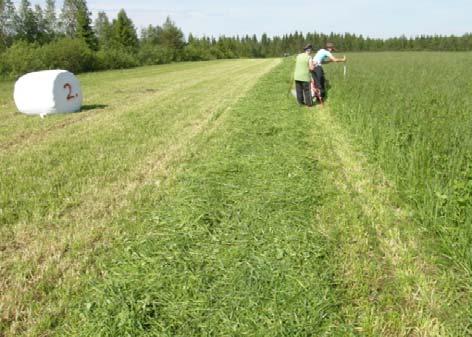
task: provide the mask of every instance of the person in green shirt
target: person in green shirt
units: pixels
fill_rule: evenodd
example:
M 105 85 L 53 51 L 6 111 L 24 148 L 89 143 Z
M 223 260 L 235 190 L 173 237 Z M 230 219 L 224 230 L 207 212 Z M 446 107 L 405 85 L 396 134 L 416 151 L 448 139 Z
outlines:
M 306 105 L 310 108 L 313 104 L 310 88 L 311 76 L 309 66 L 310 61 L 313 50 L 313 46 L 309 44 L 304 47 L 304 52 L 298 55 L 296 59 L 295 69 L 294 74 L 295 85 L 297 100 L 300 105 Z

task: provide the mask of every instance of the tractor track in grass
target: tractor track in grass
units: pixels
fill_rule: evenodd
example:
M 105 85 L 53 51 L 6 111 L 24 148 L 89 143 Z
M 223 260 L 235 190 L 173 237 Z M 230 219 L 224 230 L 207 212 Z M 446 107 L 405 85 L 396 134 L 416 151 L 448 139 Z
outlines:
M 450 273 L 438 269 L 432 256 L 428 256 L 424 249 L 421 230 L 414 225 L 409 208 L 394 197 L 396 193 L 395 186 L 385 177 L 381 171 L 370 164 L 365 156 L 352 143 L 349 136 L 332 116 L 329 106 L 316 111 L 313 118 L 316 142 L 322 145 L 318 160 L 325 168 L 325 179 L 336 188 L 329 205 L 317 215 L 327 237 L 336 236 L 340 246 L 338 251 L 334 252 L 337 261 L 341 265 L 339 279 L 343 295 L 348 299 L 343 306 L 344 318 L 361 336 L 436 336 L 456 336 L 460 330 L 449 314 L 449 309 L 456 304 L 457 295 L 447 286 L 455 279 Z
M 176 131 L 164 143 L 149 152 L 146 157 L 140 160 L 129 174 L 103 186 L 91 187 L 80 197 L 81 202 L 59 214 L 34 224 L 30 222 L 20 221 L 9 229 L 2 228 L 2 246 L 0 250 L 2 278 L 0 285 L 1 320 L 3 325 L 9 326 L 10 333 L 14 334 L 27 331 L 37 323 L 39 304 L 55 300 L 48 297 L 43 288 L 50 284 L 60 283 L 72 285 L 93 263 L 95 252 L 105 249 L 119 232 L 116 228 L 112 229 L 108 224 L 120 209 L 124 209 L 138 187 L 151 185 L 159 189 L 159 184 L 171 179 L 180 162 L 193 151 L 193 141 L 202 133 L 211 133 L 222 121 L 220 117 L 255 84 L 258 78 L 278 64 L 278 60 L 269 60 L 264 62 L 244 63 L 236 67 L 230 64 L 224 66 L 223 71 L 232 78 L 231 84 L 225 85 L 216 80 L 222 76 L 219 69 L 206 77 L 178 82 L 164 97 L 148 97 L 144 103 L 141 99 L 134 111 L 142 109 L 148 113 L 152 110 L 152 105 L 170 110 L 185 106 L 191 101 L 197 113 L 189 116 L 186 120 L 178 121 L 182 127 L 176 129 L 177 124 L 168 131 Z M 176 103 L 172 96 L 178 95 L 181 90 L 185 90 L 184 99 Z M 20 266 L 25 269 L 18 275 L 14 276 Z M 33 298 L 37 302 L 33 309 L 30 302 Z M 199 99 L 199 95 L 206 95 L 206 100 Z M 123 110 L 120 115 L 130 113 Z M 159 98 L 159 103 L 152 102 Z

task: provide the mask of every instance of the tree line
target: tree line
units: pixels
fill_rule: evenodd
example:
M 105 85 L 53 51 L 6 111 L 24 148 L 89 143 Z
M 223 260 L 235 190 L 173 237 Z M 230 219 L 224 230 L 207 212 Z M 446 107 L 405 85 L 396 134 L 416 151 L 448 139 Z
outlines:
M 334 42 L 341 51 L 472 51 L 472 33 L 461 36 L 420 36 L 409 38 L 404 36 L 386 39 L 376 39 L 348 33 L 340 34 L 306 33 L 296 32 L 282 36 L 252 35 L 229 37 L 195 37 L 190 33 L 186 39 L 181 29 L 169 18 L 161 25 L 151 25 L 141 30 L 139 36 L 133 22 L 123 8 L 112 21 L 105 12 L 99 12 L 93 23 L 86 0 L 64 0 L 62 8 L 58 11 L 54 0 L 47 0 L 43 9 L 40 5 L 33 6 L 29 0 L 22 0 L 17 7 L 9 0 L 0 0 L 0 77 L 17 76 L 29 71 L 43 69 L 64 68 L 76 72 L 133 67 L 141 65 L 153 65 L 173 62 L 236 58 L 258 58 L 287 56 L 299 52 L 305 43 L 311 43 L 316 47 L 321 47 L 328 41 Z

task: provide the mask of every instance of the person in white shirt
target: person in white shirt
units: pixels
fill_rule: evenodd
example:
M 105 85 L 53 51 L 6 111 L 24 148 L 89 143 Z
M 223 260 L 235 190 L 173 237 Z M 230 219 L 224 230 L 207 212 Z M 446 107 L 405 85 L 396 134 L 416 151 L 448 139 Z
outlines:
M 346 55 L 342 58 L 337 58 L 333 56 L 332 52 L 336 50 L 334 44 L 330 42 L 326 43 L 326 48 L 320 50 L 311 58 L 310 63 L 310 70 L 315 86 L 317 101 L 322 104 L 326 96 L 326 81 L 324 71 L 322 65 L 327 63 L 336 62 L 334 63 L 342 62 L 346 62 Z

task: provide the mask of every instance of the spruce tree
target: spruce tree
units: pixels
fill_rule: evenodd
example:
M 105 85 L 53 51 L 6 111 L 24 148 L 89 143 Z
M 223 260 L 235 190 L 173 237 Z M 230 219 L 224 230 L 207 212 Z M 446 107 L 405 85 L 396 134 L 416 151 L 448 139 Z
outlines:
M 123 48 L 131 52 L 137 52 L 139 45 L 139 43 L 137 35 L 136 30 L 132 21 L 127 15 L 124 9 L 121 9 L 117 17 L 113 22 L 112 27 L 112 31 L 113 41 L 115 46 Z
M 98 50 L 98 40 L 93 29 L 91 25 L 92 21 L 91 18 L 91 14 L 88 10 L 85 0 L 79 2 L 79 9 L 77 13 L 77 28 L 76 37 L 82 39 L 86 42 L 90 49 L 94 50 Z
M 110 22 L 108 17 L 105 12 L 99 12 L 94 24 L 94 30 L 99 42 L 99 47 L 103 49 L 109 48 L 112 42 L 112 26 Z
M 83 39 L 92 50 L 98 50 L 98 41 L 91 26 L 91 14 L 88 10 L 87 5 L 85 0 L 64 0 L 61 16 L 61 23 L 64 34 L 71 38 L 76 38 Z
M 172 51 L 173 55 L 173 60 L 179 60 L 181 56 L 183 49 L 185 45 L 184 35 L 180 28 L 178 28 L 172 20 L 168 17 L 163 25 L 159 35 L 159 41 L 161 45 L 167 48 Z

